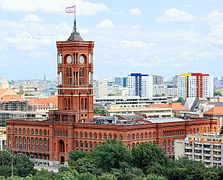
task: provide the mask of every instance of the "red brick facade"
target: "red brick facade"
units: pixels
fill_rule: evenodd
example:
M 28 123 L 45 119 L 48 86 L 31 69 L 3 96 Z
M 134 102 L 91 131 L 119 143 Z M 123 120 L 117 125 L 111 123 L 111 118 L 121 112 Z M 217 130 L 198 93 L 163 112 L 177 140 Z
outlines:
M 91 41 L 65 41 L 61 42 L 57 42 L 58 58 L 58 75 L 59 79 L 58 92 L 58 111 L 50 111 L 49 116 L 49 121 L 27 120 L 13 120 L 7 121 L 7 148 L 15 153 L 21 152 L 40 160 L 49 160 L 50 163 L 66 163 L 68 156 L 68 152 L 72 150 L 78 150 L 89 151 L 95 147 L 98 143 L 104 142 L 108 139 L 120 139 L 130 150 L 139 143 L 147 141 L 155 143 L 165 150 L 167 155 L 173 155 L 173 140 L 185 137 L 189 133 L 216 131 L 217 123 L 215 120 L 203 119 L 189 120 L 177 122 L 157 123 L 150 123 L 130 125 L 107 124 L 92 124 L 93 116 L 93 64 L 92 60 L 94 43 Z

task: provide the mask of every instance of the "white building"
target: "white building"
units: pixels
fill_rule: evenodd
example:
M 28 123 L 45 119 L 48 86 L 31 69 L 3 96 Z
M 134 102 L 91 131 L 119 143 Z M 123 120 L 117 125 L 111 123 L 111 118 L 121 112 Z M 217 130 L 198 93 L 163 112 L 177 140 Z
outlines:
M 178 96 L 187 99 L 185 98 L 195 97 L 199 98 L 208 97 L 213 97 L 213 93 L 214 89 L 213 84 L 213 77 L 208 74 L 196 73 L 185 73 L 187 74 L 182 74 L 177 76 L 177 84 Z
M 94 95 L 96 98 L 100 98 L 108 96 L 108 80 L 102 79 L 104 80 L 94 80 Z
M 200 161 L 206 165 L 207 166 L 223 166 L 223 137 L 213 133 L 209 134 L 203 133 L 205 134 L 201 134 L 187 135 L 186 139 L 180 140 L 175 140 L 174 145 L 174 154 L 176 159 L 180 158 L 181 157 L 186 156 L 190 159 L 196 161 Z
M 129 96 L 133 96 L 148 97 L 153 97 L 153 77 L 146 74 L 136 73 L 131 73 L 128 77 L 128 78 Z

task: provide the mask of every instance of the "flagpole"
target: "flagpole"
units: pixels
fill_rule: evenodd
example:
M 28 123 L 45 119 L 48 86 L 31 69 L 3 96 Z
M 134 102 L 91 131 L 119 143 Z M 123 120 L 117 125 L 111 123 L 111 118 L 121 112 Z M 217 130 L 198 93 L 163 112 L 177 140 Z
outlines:
M 76 13 L 76 4 L 75 6 L 74 19 L 74 24 L 73 31 L 76 32 L 77 32 L 76 25 L 77 18 Z

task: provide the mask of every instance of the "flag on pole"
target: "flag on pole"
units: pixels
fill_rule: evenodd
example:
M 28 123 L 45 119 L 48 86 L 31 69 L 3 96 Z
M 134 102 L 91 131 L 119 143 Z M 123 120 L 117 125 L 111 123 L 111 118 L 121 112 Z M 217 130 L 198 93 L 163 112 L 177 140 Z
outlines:
M 65 12 L 68 13 L 76 13 L 76 6 L 74 5 L 75 6 L 67 7 L 65 8 Z

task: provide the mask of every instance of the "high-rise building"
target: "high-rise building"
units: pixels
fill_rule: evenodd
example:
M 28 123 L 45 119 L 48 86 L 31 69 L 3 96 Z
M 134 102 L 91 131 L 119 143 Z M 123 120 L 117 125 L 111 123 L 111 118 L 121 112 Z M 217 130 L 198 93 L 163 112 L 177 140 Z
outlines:
M 128 77 L 123 77 L 122 81 L 122 85 L 125 89 L 126 88 L 128 87 Z
M 115 77 L 114 80 L 114 84 L 117 85 L 121 86 L 122 84 L 122 77 Z
M 177 80 L 178 96 L 185 98 L 194 97 L 200 98 L 207 97 L 213 97 L 213 77 L 208 74 L 196 73 L 183 73 L 185 74 L 178 75 Z
M 163 82 L 163 77 L 161 76 L 156 75 L 152 75 L 153 79 L 153 85 L 158 85 L 163 84 L 164 80 Z
M 129 96 L 152 97 L 153 95 L 153 77 L 148 75 L 149 74 L 134 73 L 132 73 L 128 76 Z
M 95 80 L 94 83 L 94 95 L 96 98 L 100 98 L 108 96 L 108 81 L 104 79 L 100 79 L 102 80 Z

